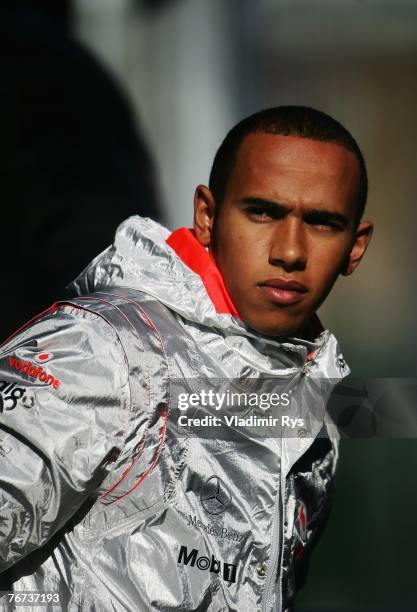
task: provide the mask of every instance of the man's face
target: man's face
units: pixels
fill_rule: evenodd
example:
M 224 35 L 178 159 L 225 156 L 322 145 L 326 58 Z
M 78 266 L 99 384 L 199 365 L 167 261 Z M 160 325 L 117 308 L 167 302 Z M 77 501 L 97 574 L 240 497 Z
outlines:
M 355 155 L 339 145 L 290 136 L 255 133 L 245 137 L 239 149 L 233 171 L 229 179 L 224 199 L 218 211 L 213 199 L 214 231 L 211 223 L 208 245 L 214 256 L 233 302 L 244 321 L 255 330 L 266 335 L 284 336 L 301 334 L 315 312 L 323 302 L 340 273 L 350 273 L 359 262 L 369 240 L 372 227 L 364 234 L 355 225 L 356 201 L 359 176 L 359 165 Z M 198 197 L 196 193 L 196 218 L 198 218 Z M 204 243 L 201 233 L 196 227 L 197 236 Z M 205 187 L 209 201 L 212 193 Z

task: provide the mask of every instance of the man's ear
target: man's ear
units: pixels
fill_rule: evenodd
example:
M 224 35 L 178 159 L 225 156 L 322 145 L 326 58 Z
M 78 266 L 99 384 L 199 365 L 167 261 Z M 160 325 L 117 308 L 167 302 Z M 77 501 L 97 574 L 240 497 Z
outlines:
M 203 246 L 209 246 L 212 238 L 212 231 L 216 206 L 213 195 L 209 188 L 203 185 L 199 185 L 196 189 L 194 199 L 194 219 L 193 226 L 196 237 Z
M 347 276 L 353 273 L 353 272 L 359 264 L 369 244 L 373 231 L 373 223 L 368 220 L 361 222 L 356 229 L 354 241 L 350 252 L 347 256 L 340 273 Z

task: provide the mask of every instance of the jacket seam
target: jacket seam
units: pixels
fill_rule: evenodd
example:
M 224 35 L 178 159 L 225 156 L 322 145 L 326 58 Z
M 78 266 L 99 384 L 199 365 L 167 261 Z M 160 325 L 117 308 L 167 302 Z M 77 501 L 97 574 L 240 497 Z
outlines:
M 163 417 L 163 424 L 159 434 L 160 442 L 154 456 L 145 471 L 129 489 L 108 503 L 102 502 L 105 505 L 110 505 L 118 502 L 132 493 L 146 478 L 153 470 L 158 461 L 164 446 L 168 417 L 169 406 L 167 403 Z M 117 296 L 134 305 L 138 310 L 142 318 L 154 331 L 159 341 L 161 351 L 165 357 L 168 382 L 169 387 L 171 379 L 168 359 L 162 339 L 158 329 L 146 311 L 138 304 L 134 301 L 124 296 Z M 133 468 L 144 450 L 149 431 L 149 417 L 146 424 L 146 429 L 143 435 L 142 440 L 139 444 L 140 448 L 137 451 L 130 465 L 125 471 L 119 481 L 108 490 L 103 493 L 99 499 L 103 499 L 107 495 L 118 487 L 122 483 L 124 479 Z M 149 395 L 150 384 L 148 379 L 147 384 L 147 390 Z M 150 397 L 148 394 L 148 401 L 150 405 Z
M 111 493 L 117 489 L 136 464 L 144 449 L 149 431 L 149 417 L 147 420 L 145 430 L 130 464 L 124 471 L 119 480 L 101 494 L 98 499 L 104 505 L 111 505 L 119 501 L 134 491 L 145 479 L 152 471 L 158 461 L 164 445 L 167 425 L 169 406 L 167 403 L 163 417 L 163 423 L 159 433 L 160 442 L 154 456 L 147 467 L 145 471 L 129 489 L 110 501 L 102 501 Z M 134 300 L 115 294 L 110 294 L 123 299 L 136 307 L 145 323 L 155 332 L 161 351 L 165 358 L 168 382 L 169 387 L 171 379 L 168 359 L 162 339 L 158 329 L 146 311 L 138 304 Z M 132 393 L 129 374 L 128 359 L 121 340 L 112 324 L 102 315 L 97 315 L 102 317 L 110 326 L 116 334 L 121 345 L 127 366 L 129 384 L 130 400 L 130 406 L 129 417 L 132 413 Z M 128 321 L 134 330 L 135 328 L 131 322 L 118 307 L 109 301 L 96 296 L 92 298 L 82 296 L 78 299 L 83 299 L 86 301 L 93 299 L 110 306 L 122 314 Z M 150 405 L 149 391 L 150 387 L 148 377 L 146 383 L 148 395 L 148 401 Z M 123 450 L 125 449 L 128 432 L 127 430 L 123 445 Z

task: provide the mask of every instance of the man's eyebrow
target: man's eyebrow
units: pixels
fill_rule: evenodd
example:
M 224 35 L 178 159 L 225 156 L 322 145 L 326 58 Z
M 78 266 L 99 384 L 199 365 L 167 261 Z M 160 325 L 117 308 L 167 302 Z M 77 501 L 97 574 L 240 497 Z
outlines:
M 346 216 L 339 212 L 322 209 L 312 208 L 306 208 L 303 213 L 303 218 L 308 221 L 314 220 L 326 222 L 335 222 L 340 224 L 341 226 L 346 227 L 349 225 L 349 220 Z M 256 197 L 249 196 L 241 199 L 239 203 L 243 205 L 248 205 L 263 206 L 282 214 L 289 211 L 291 207 L 282 203 L 272 200 Z

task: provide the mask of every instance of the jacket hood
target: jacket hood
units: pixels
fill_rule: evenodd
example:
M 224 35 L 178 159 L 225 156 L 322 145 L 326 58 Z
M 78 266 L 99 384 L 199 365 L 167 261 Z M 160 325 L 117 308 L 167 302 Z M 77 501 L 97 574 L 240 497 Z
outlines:
M 180 257 L 167 241 L 174 245 L 179 240 L 171 240 L 171 231 L 151 219 L 134 216 L 124 221 L 117 229 L 113 244 L 95 258 L 68 287 L 71 294 L 79 296 L 116 287 L 122 287 L 139 290 L 155 298 L 187 321 L 226 333 L 249 338 L 258 341 L 261 337 L 265 344 L 290 350 L 303 349 L 308 358 L 314 355 L 315 360 L 320 355 L 325 367 L 319 368 L 321 376 L 332 378 L 342 378 L 351 372 L 344 361 L 335 338 L 328 330 L 322 330 L 313 341 L 297 338 L 276 339 L 256 333 L 240 319 L 228 295 L 219 272 L 213 261 L 207 260 L 196 272 L 184 262 L 185 256 Z M 204 250 L 202 260 L 209 256 L 200 244 L 199 247 Z

